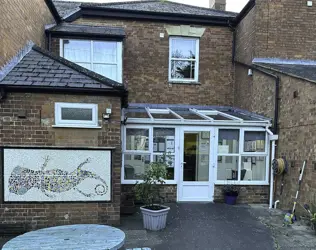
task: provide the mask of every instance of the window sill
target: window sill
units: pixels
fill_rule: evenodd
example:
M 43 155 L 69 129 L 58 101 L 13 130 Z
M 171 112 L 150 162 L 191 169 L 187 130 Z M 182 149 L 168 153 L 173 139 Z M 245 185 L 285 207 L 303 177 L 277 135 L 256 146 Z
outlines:
M 91 129 L 100 129 L 103 127 L 101 126 L 97 126 L 81 125 L 52 125 L 53 128 L 76 128 Z
M 259 185 L 264 186 L 269 185 L 269 182 L 263 181 L 240 181 L 227 180 L 223 181 L 215 181 L 214 185 L 245 185 L 249 186 L 253 185 L 254 186 L 261 186 Z
M 128 185 L 130 184 L 135 185 L 137 183 L 141 183 L 144 181 L 142 180 L 121 180 L 121 184 L 125 184 Z M 174 180 L 166 180 L 164 184 L 161 185 L 177 185 L 177 182 Z
M 167 83 L 172 84 L 176 84 L 191 85 L 201 85 L 201 83 L 196 81 L 173 81 L 171 80 Z

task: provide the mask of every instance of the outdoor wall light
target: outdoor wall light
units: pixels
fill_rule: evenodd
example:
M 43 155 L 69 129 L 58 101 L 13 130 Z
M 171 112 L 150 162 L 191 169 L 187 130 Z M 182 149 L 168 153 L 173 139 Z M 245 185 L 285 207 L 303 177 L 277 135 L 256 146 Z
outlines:
M 104 112 L 102 115 L 103 119 L 109 119 L 112 112 L 112 109 L 110 108 L 106 108 L 105 114 Z

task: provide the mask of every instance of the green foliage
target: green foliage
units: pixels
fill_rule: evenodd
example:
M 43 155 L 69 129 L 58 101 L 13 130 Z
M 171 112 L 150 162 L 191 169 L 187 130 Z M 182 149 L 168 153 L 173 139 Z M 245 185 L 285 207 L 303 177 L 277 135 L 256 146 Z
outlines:
M 316 222 L 316 213 L 313 213 L 312 217 L 311 218 L 311 222 L 315 224 Z
M 136 199 L 141 201 L 148 207 L 155 207 L 154 204 L 159 204 L 163 203 L 164 198 L 160 194 L 160 186 L 164 184 L 167 174 L 168 161 L 167 158 L 169 157 L 164 154 L 158 162 L 151 162 L 148 167 L 147 167 L 143 176 L 143 182 L 137 182 L 134 188 Z
M 240 191 L 240 186 L 229 184 L 227 184 L 223 186 L 222 190 L 225 195 L 234 196 L 238 196 L 238 195 Z

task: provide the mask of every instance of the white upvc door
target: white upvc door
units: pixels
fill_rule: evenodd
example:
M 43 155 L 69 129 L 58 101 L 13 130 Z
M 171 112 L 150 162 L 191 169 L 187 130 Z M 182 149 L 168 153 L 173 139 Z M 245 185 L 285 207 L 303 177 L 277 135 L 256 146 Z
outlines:
M 180 164 L 178 192 L 178 201 L 213 201 L 214 191 L 215 162 L 214 161 L 215 154 L 214 153 L 214 143 L 215 137 L 214 128 L 206 127 L 182 127 L 180 133 Z

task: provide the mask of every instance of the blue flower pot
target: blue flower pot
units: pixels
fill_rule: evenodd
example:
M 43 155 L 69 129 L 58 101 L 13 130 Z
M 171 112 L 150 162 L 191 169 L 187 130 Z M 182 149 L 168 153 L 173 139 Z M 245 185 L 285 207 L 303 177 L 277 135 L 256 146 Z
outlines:
M 225 203 L 229 205 L 235 205 L 236 203 L 237 197 L 239 196 L 235 196 L 225 195 Z

